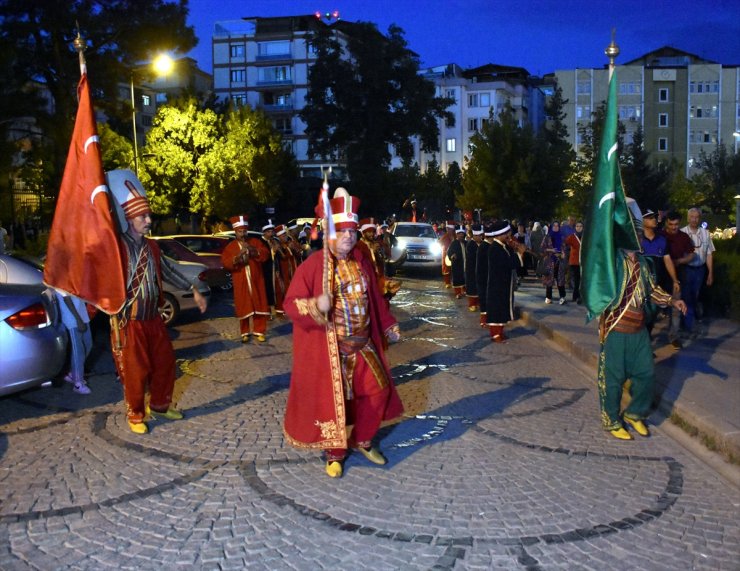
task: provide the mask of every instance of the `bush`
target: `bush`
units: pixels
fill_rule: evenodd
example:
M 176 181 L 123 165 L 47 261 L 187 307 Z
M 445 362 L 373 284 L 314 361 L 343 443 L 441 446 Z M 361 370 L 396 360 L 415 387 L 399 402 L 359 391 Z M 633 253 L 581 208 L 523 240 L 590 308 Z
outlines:
M 714 282 L 712 287 L 705 289 L 704 301 L 706 309 L 713 315 L 724 317 L 740 321 L 740 234 L 730 239 L 714 240 L 716 250 L 713 255 L 714 269 Z

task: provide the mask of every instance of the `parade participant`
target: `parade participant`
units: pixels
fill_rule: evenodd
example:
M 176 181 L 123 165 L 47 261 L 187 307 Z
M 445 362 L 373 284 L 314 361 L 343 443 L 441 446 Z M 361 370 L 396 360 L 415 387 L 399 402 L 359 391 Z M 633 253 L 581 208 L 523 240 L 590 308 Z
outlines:
M 445 232 L 439 239 L 442 251 L 441 254 L 441 265 L 444 287 L 447 288 L 451 288 L 451 266 L 447 253 L 450 245 L 451 245 L 455 238 L 454 229 L 455 231 L 455 225 L 454 221 L 447 221 L 445 225 Z
M 126 278 L 127 294 L 126 304 L 116 320 L 112 320 L 111 338 L 115 364 L 124 388 L 128 424 L 133 433 L 142 434 L 149 432 L 145 421 L 150 415 L 175 420 L 183 419 L 182 412 L 171 406 L 176 373 L 174 349 L 158 309 L 162 303 L 163 279 L 181 289 L 192 289 L 194 300 L 202 313 L 206 310 L 207 302 L 200 292 L 162 256 L 156 241 L 145 238 L 151 228 L 151 210 L 142 185 L 134 173 L 128 170 L 115 170 L 106 174 L 109 188 L 122 208 L 127 227 L 119 244 Z M 147 386 L 150 393 L 149 407 L 145 405 Z
M 270 314 L 262 271 L 263 264 L 271 255 L 263 240 L 249 236 L 247 215 L 229 218 L 237 238 L 225 247 L 221 255 L 223 267 L 232 274 L 235 313 L 239 323 L 242 343 L 248 343 L 251 334 L 260 342 L 264 343 L 267 325 L 267 318 Z
M 476 258 L 476 281 L 479 298 L 480 322 L 481 327 L 486 327 L 487 305 L 488 265 L 488 255 L 490 246 L 494 239 L 492 226 L 486 226 L 484 229 L 484 238 L 478 248 Z
M 293 253 L 294 259 L 297 265 L 303 261 L 303 256 L 304 250 L 299 237 L 299 228 L 297 222 L 292 225 L 287 227 L 288 241 L 288 245 Z
M 663 307 L 671 305 L 684 314 L 687 308 L 682 300 L 672 300 L 671 296 L 655 284 L 646 259 L 638 252 L 621 249 L 617 250 L 616 268 L 617 272 L 618 295 L 601 315 L 599 327 L 600 337 L 600 353 L 598 375 L 598 387 L 603 428 L 616 438 L 630 441 L 632 437 L 622 424 L 622 419 L 642 436 L 649 437 L 649 431 L 644 422 L 652 405 L 654 394 L 654 364 L 651 346 L 645 323 L 645 311 L 652 302 Z M 631 402 L 620 416 L 623 386 L 627 379 L 631 380 Z
M 486 323 L 489 328 L 491 340 L 496 343 L 505 343 L 507 339 L 504 333 L 504 325 L 514 319 L 514 295 L 515 271 L 523 262 L 524 245 L 511 240 L 511 227 L 506 221 L 499 221 L 494 223 L 491 229 L 493 240 L 488 250 L 488 275 L 486 295 Z
M 471 228 L 472 239 L 468 240 L 465 246 L 466 250 L 465 281 L 465 287 L 468 304 L 468 310 L 471 312 L 479 311 L 480 306 L 476 272 L 477 264 L 477 253 L 480 245 L 483 239 L 483 227 L 479 224 L 474 224 Z
M 466 251 L 465 238 L 466 228 L 462 225 L 455 227 L 455 239 L 450 245 L 447 251 L 447 256 L 450 261 L 451 280 L 455 295 L 458 300 L 465 296 L 465 257 Z
M 381 244 L 377 237 L 375 218 L 364 218 L 359 223 L 360 239 L 357 244 L 357 247 L 363 250 L 370 259 L 374 267 L 380 291 L 384 291 L 385 274 L 384 269 L 385 261 L 382 249 Z
M 277 240 L 274 239 L 274 226 L 271 220 L 268 220 L 266 224 L 262 226 L 262 240 L 267 249 L 269 256 L 262 263 L 262 270 L 268 304 L 270 312 L 270 319 L 273 318 L 276 312 L 276 287 L 275 283 L 276 279 L 275 270 L 275 251 L 278 246 Z
M 331 477 L 341 477 L 348 447 L 355 447 L 371 462 L 381 465 L 387 462 L 373 442 L 381 422 L 399 416 L 404 410 L 394 385 L 384 351 L 384 338 L 393 343 L 400 339 L 398 324 L 388 310 L 378 289 L 371 261 L 357 247 L 357 209 L 360 201 L 338 188 L 335 196 L 330 202 L 337 239 L 330 239 L 323 253 L 312 256 L 299 266 L 286 296 L 285 310 L 293 322 L 294 357 L 283 431 L 289 444 L 302 448 L 323 449 L 326 455 L 326 473 Z M 353 425 L 350 435 L 346 428 Z
M 290 246 L 289 236 L 287 228 L 283 225 L 279 225 L 274 228 L 275 238 L 277 242 L 277 246 L 274 251 L 275 290 L 276 306 L 276 312 L 281 315 L 284 313 L 284 298 L 297 266 L 296 258 L 293 251 Z

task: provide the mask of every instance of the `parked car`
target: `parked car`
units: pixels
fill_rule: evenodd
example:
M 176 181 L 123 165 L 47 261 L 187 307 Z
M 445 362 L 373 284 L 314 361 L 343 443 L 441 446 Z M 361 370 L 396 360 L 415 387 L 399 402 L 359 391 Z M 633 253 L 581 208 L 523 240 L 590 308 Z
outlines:
M 431 224 L 410 222 L 395 222 L 389 231 L 396 237 L 397 242 L 391 254 L 391 258 L 398 266 L 424 268 L 441 267 L 442 247 Z
M 190 249 L 179 241 L 176 236 L 152 236 L 159 246 L 163 254 L 176 261 L 184 261 L 204 264 L 206 267 L 205 280 L 211 288 L 215 288 L 226 291 L 230 290 L 233 286 L 230 273 L 224 269 L 221 260 L 220 253 L 197 253 Z
M 176 240 L 197 254 L 202 255 L 211 255 L 216 254 L 220 255 L 225 247 L 231 240 L 230 238 L 213 235 L 205 235 L 190 234 L 186 235 L 172 235 L 168 237 Z
M 67 357 L 67 333 L 61 321 L 54 291 L 43 284 L 43 274 L 39 269 L 22 260 L 9 255 L 0 255 L 0 395 L 5 395 L 39 385 L 56 378 L 61 373 Z
M 164 305 L 159 308 L 160 313 L 166 325 L 172 325 L 179 316 L 181 312 L 197 309 L 197 305 L 194 300 L 194 296 L 192 290 L 180 290 L 170 283 L 164 280 L 163 285 L 163 290 Z M 196 262 L 179 261 L 168 258 L 176 267 L 178 271 L 190 281 L 195 284 L 199 291 L 207 298 L 210 296 L 210 289 L 207 283 L 203 279 L 206 275 L 208 269 L 204 264 Z

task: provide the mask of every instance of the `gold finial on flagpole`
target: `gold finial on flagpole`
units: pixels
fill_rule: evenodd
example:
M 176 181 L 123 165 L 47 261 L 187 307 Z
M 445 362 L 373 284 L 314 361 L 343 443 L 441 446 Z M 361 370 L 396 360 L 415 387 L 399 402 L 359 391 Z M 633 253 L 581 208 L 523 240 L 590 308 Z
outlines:
M 77 26 L 77 36 L 73 42 L 74 49 L 78 52 L 81 72 L 81 75 L 85 73 L 86 61 L 85 62 L 84 52 L 87 47 L 87 43 L 85 39 L 81 37 L 80 31 L 79 24 L 80 23 L 76 22 Z
M 609 63 L 610 67 L 615 67 L 615 58 L 619 56 L 620 50 L 615 41 L 616 28 L 612 28 L 612 37 L 611 42 L 605 50 L 605 55 L 609 58 L 610 62 Z

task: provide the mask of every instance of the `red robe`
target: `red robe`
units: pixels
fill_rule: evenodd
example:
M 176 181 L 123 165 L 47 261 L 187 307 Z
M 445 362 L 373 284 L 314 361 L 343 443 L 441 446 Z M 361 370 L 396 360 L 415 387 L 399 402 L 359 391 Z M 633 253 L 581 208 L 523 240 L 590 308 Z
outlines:
M 314 317 L 315 300 L 323 291 L 323 252 L 316 252 L 298 267 L 285 298 L 285 311 L 293 322 L 293 334 L 294 358 L 284 424 L 284 434 L 291 445 L 303 448 L 330 449 L 347 449 L 346 406 L 336 331 L 331 320 L 326 324 L 319 323 Z M 382 420 L 389 420 L 403 413 L 403 405 L 394 385 L 383 347 L 385 332 L 397 323 L 391 314 L 378 288 L 372 263 L 357 247 L 350 254 L 360 265 L 367 284 L 368 308 L 370 320 L 370 335 L 389 381 L 390 393 Z
M 454 240 L 454 238 L 449 232 L 445 232 L 443 236 L 438 239 L 442 247 L 442 254 L 441 265 L 442 275 L 448 275 L 451 271 L 450 267 L 446 263 L 446 258 L 448 249 Z
M 289 242 L 281 243 L 280 248 L 276 251 L 274 260 L 275 264 L 275 284 L 276 310 L 279 314 L 284 312 L 284 298 L 297 267 L 296 258 Z
M 252 247 L 257 251 L 257 256 L 250 257 L 247 264 L 240 261 L 235 264 L 233 259 L 242 251 L 238 240 L 231 241 L 224 249 L 221 255 L 223 267 L 232 273 L 235 313 L 237 318 L 244 319 L 254 315 L 271 315 L 267 299 L 262 268 L 262 264 L 271 255 L 263 240 L 249 237 L 246 241 L 247 245 Z

